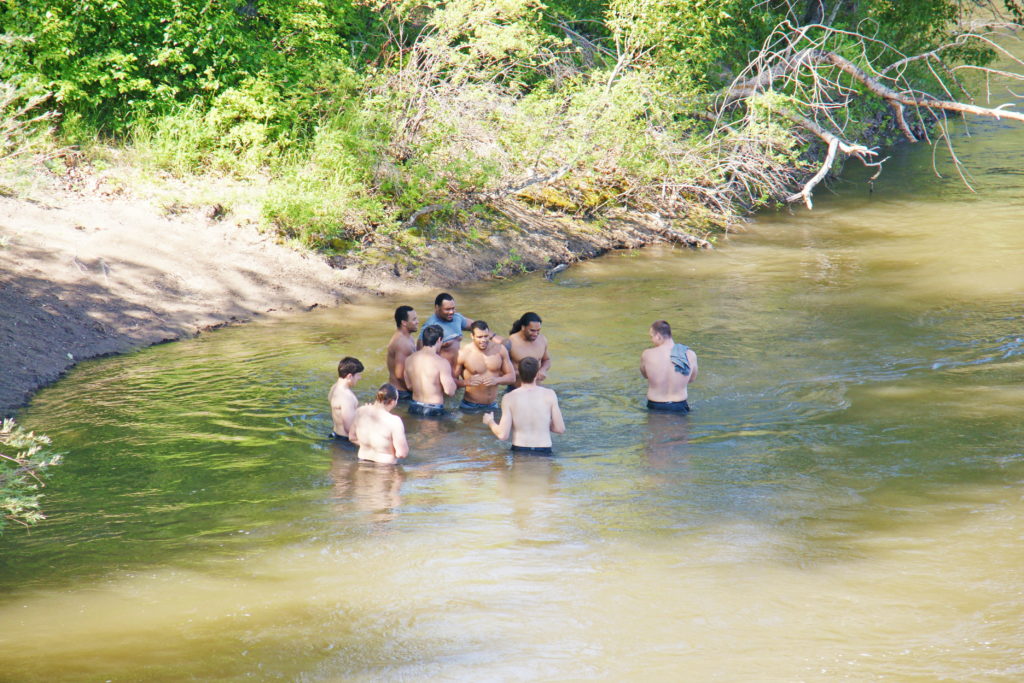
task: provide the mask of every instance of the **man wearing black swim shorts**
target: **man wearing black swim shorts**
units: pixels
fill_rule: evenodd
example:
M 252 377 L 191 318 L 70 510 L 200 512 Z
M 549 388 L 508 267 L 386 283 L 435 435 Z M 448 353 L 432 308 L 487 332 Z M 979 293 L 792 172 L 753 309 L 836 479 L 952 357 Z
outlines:
M 555 391 L 535 384 L 541 361 L 532 357 L 524 357 L 519 364 L 519 376 L 522 382 L 521 386 L 501 399 L 501 422 L 496 422 L 492 413 L 488 412 L 483 417 L 483 421 L 499 440 L 511 440 L 513 452 L 541 455 L 551 455 L 551 433 L 563 434 L 565 427 Z
M 444 402 L 445 396 L 452 396 L 456 390 L 456 385 L 451 373 L 451 367 L 446 360 L 438 354 L 442 343 L 442 329 L 436 325 L 427 325 L 422 332 L 423 348 L 409 355 L 405 364 L 405 379 L 412 392 L 412 399 L 409 404 L 409 415 L 436 417 L 445 414 Z
M 471 324 L 472 343 L 460 349 L 455 371 L 455 381 L 458 386 L 466 388 L 460 408 L 464 412 L 493 412 L 498 409 L 497 400 L 499 385 L 508 385 L 515 381 L 516 374 L 505 346 L 491 342 L 494 335 L 484 320 L 476 320 Z
M 642 376 L 648 381 L 647 404 L 648 410 L 687 414 L 690 409 L 688 402 L 688 386 L 696 377 L 698 372 L 697 359 L 695 352 L 684 345 L 673 341 L 670 324 L 664 320 L 654 321 L 649 330 L 652 347 L 642 352 L 640 369 Z

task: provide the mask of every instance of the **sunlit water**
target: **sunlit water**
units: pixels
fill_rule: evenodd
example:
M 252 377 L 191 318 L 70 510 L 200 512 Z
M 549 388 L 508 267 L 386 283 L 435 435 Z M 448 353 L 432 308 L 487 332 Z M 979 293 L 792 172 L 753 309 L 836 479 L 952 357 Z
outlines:
M 382 366 L 393 306 L 411 301 L 425 318 L 433 292 L 267 321 L 83 365 L 37 397 L 22 422 L 51 435 L 68 456 L 46 488 L 47 522 L 27 533 L 12 528 L 0 540 L 0 679 L 5 680 L 863 680 L 1019 680 L 1024 678 L 1024 204 L 1024 130 L 987 123 L 957 150 L 975 175 L 973 195 L 953 176 L 934 178 L 929 148 L 900 149 L 870 195 L 861 172 L 852 170 L 833 199 L 820 192 L 815 211 L 764 217 L 708 254 L 665 248 L 618 254 L 571 268 L 552 284 L 535 275 L 456 290 L 460 310 L 503 331 L 525 310 L 541 313 L 554 361 L 549 385 L 559 393 L 568 428 L 554 458 L 512 457 L 474 415 L 407 423 L 412 453 L 398 468 L 356 464 L 352 454 L 323 439 L 331 426 L 325 397 L 341 355 L 357 355 L 369 367 L 357 392 L 367 399 L 386 376 Z M 650 321 L 665 317 L 701 358 L 690 417 L 651 415 L 641 409 L 644 387 L 637 369 Z

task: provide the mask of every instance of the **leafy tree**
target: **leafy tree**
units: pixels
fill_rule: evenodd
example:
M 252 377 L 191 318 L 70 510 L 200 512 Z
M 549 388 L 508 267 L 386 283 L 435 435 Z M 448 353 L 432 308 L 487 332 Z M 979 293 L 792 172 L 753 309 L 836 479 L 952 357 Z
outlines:
M 317 88 L 332 70 L 350 68 L 352 40 L 363 38 L 374 16 L 358 3 L 311 0 L 261 0 L 241 4 L 236 0 L 9 0 L 0 6 L 0 23 L 6 32 L 27 38 L 8 51 L 2 76 L 9 79 L 37 75 L 40 87 L 53 93 L 65 114 L 65 127 L 80 125 L 121 134 L 138 116 L 167 111 L 198 96 L 210 101 L 232 88 L 237 89 L 261 80 L 282 92 Z

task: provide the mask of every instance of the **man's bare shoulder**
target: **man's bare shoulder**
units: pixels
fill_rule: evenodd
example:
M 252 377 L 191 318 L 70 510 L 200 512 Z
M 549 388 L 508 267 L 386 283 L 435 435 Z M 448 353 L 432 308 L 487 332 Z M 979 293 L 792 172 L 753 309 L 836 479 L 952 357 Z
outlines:
M 332 405 L 346 405 L 358 404 L 358 397 L 349 389 L 342 385 L 335 385 L 329 396 Z

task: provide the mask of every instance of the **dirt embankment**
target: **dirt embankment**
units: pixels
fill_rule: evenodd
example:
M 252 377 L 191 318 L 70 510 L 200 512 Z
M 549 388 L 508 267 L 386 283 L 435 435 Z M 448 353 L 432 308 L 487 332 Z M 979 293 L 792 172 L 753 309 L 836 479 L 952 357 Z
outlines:
M 597 256 L 611 249 L 640 247 L 659 240 L 693 243 L 693 238 L 671 228 L 655 216 L 611 220 L 599 228 L 579 221 L 537 213 L 515 205 L 506 207 L 515 227 L 477 241 L 429 245 L 411 262 L 370 265 L 336 257 L 333 268 L 325 259 L 281 245 L 247 221 L 222 212 L 216 205 L 168 214 L 148 200 L 63 189 L 27 197 L 0 196 L 0 416 L 11 416 L 40 388 L 56 380 L 78 361 L 190 336 L 273 312 L 345 304 L 367 295 L 452 286 L 462 282 L 535 270 Z

